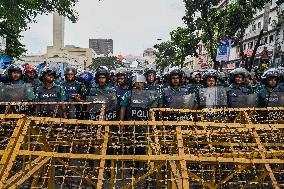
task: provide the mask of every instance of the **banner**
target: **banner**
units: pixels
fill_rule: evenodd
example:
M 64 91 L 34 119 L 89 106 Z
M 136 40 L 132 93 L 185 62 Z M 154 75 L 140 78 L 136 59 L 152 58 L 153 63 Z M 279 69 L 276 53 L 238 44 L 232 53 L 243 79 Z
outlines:
M 216 61 L 229 61 L 230 52 L 231 44 L 231 40 L 227 39 L 225 40 L 220 40 L 217 45 L 217 52 Z

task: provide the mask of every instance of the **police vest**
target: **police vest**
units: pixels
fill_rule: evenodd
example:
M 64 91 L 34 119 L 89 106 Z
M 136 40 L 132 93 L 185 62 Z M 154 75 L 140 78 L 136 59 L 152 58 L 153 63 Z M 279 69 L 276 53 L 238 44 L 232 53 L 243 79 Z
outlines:
M 154 106 L 154 104 L 153 103 L 158 100 L 159 96 L 159 91 L 149 90 L 141 90 L 133 89 L 130 94 L 129 105 L 129 106 L 127 109 L 127 119 L 130 120 L 144 121 L 148 120 L 149 114 L 149 108 L 153 108 Z
M 170 88 L 172 87 L 168 87 L 164 89 L 164 94 L 165 106 L 168 107 L 172 107 L 175 102 L 176 97 L 181 97 L 187 95 L 188 91 L 186 88 L 182 87 L 179 90 L 175 91 Z
M 241 87 L 235 88 L 229 88 L 227 92 L 227 97 L 228 107 L 235 108 L 240 108 L 244 105 L 241 103 L 244 103 L 244 98 L 245 100 L 247 95 L 248 97 L 249 93 L 249 89 L 245 88 L 246 87 Z
M 87 101 L 102 101 L 106 102 L 106 110 L 103 119 L 107 121 L 114 120 L 115 120 L 118 118 L 117 107 L 117 101 L 116 92 L 115 90 L 111 88 L 108 90 L 104 91 L 97 88 L 91 88 L 89 95 L 91 96 L 87 96 Z M 101 104 L 90 104 L 89 106 L 88 104 L 89 119 L 97 121 L 100 119 L 101 109 Z
M 77 94 L 79 94 L 80 90 L 80 83 L 76 81 L 74 81 L 70 83 L 68 82 L 64 82 L 63 86 L 64 86 L 66 94 L 68 100 L 72 98 L 72 95 Z
M 60 102 L 61 93 L 61 89 L 62 90 L 60 86 L 55 86 L 53 87 L 49 90 L 42 86 L 41 87 L 40 86 L 38 90 L 39 100 L 41 102 Z

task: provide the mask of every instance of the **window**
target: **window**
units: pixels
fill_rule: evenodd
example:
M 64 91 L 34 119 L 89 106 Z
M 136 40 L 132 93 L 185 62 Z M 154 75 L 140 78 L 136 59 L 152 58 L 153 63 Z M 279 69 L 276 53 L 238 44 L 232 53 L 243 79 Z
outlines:
M 252 49 L 253 48 L 254 42 L 250 42 L 250 44 L 249 48 Z
M 244 50 L 246 50 L 246 46 L 248 45 L 244 44 Z
M 268 37 L 265 37 L 264 39 L 264 43 L 267 44 L 268 40 Z
M 274 35 L 271 35 L 269 38 L 269 43 L 272 43 L 274 40 Z
M 260 30 L 261 26 L 261 22 L 258 22 L 258 27 Z
M 255 31 L 256 30 L 256 26 L 255 23 L 252 27 L 252 31 Z
M 272 18 L 270 16 L 269 20 L 269 24 L 271 24 Z

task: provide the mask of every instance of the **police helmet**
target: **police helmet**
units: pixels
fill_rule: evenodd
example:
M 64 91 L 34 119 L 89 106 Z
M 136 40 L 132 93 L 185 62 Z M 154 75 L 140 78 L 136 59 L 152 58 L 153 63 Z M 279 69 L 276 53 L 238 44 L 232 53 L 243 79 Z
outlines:
M 181 79 L 183 76 L 183 72 L 182 71 L 178 69 L 175 69 L 173 70 L 169 73 L 169 77 L 172 77 L 174 75 L 179 75 Z
M 91 82 L 92 81 L 94 77 L 93 78 L 93 73 L 92 73 L 88 71 L 84 71 L 80 73 L 77 77 L 77 79 L 81 82 L 86 84 Z
M 65 72 L 65 76 L 67 73 L 73 73 L 75 76 L 77 73 L 77 69 L 73 67 L 68 67 L 66 68 L 64 74 Z
M 261 77 L 263 83 L 267 83 L 268 80 L 274 78 L 278 79 L 277 80 L 277 82 L 280 78 L 281 73 L 280 72 L 278 69 L 272 68 L 268 70 L 264 72 L 264 73 Z
M 201 73 L 197 71 L 193 72 L 191 75 L 191 79 L 193 79 L 197 76 L 195 75 L 200 75 L 200 79 L 201 77 Z
M 122 76 L 126 77 L 126 72 L 120 71 L 118 71 L 115 76 L 118 77 Z
M 146 83 L 146 79 L 144 75 L 140 74 L 136 74 L 133 78 L 133 84 L 138 83 L 136 82 L 141 82 Z
M 57 69 L 53 67 L 46 67 L 42 69 L 40 78 L 41 82 L 46 74 L 53 75 L 55 77 L 59 76 L 57 74 Z
M 23 67 L 20 65 L 12 65 L 8 67 L 7 72 L 8 70 L 8 75 L 10 76 L 12 72 L 18 71 L 18 73 L 19 71 L 22 75 L 24 71 L 23 72 Z
M 96 71 L 104 69 L 105 70 L 108 72 L 109 72 L 109 70 L 107 66 L 99 66 L 96 70 Z
M 146 77 L 150 74 L 152 74 L 156 75 L 156 70 L 155 70 L 152 68 L 146 68 L 144 71 L 144 76 Z
M 35 72 L 36 72 L 36 68 L 32 67 L 34 66 L 27 65 L 24 67 L 24 71 L 25 73 L 34 71 Z
M 211 69 L 207 70 L 207 71 L 203 73 L 202 79 L 205 81 L 208 77 L 214 77 L 216 80 L 216 82 L 219 78 L 220 80 L 220 75 L 218 71 L 213 69 Z
M 233 70 L 229 73 L 229 79 L 231 83 L 233 83 L 235 78 L 237 75 L 241 75 L 245 78 L 249 77 L 250 75 L 250 73 L 244 68 L 237 68 Z
M 110 77 L 111 77 L 115 76 L 116 78 L 116 71 L 115 70 L 111 70 L 110 73 Z
M 103 68 L 102 69 L 98 69 L 95 74 L 96 81 L 100 75 L 104 75 L 107 79 L 108 81 L 109 75 L 108 70 L 107 70 Z

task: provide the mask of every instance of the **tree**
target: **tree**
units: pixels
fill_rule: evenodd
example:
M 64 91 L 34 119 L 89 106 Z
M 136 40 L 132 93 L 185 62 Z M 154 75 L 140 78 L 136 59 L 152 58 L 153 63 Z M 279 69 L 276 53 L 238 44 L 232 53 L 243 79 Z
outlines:
M 214 63 L 214 67 L 217 68 L 218 66 L 218 62 L 216 62 L 216 47 L 217 41 L 221 39 L 228 38 L 232 39 L 234 45 L 240 47 L 240 55 L 242 59 L 244 57 L 243 48 L 243 40 L 245 33 L 245 29 L 252 23 L 254 15 L 257 9 L 263 9 L 266 3 L 270 3 L 270 0 L 238 0 L 236 3 L 227 5 L 227 8 L 221 8 L 218 6 L 221 1 L 219 0 L 206 0 L 202 1 L 196 0 L 184 0 L 186 8 L 186 14 L 183 19 L 187 25 L 191 32 L 197 34 L 196 36 L 201 38 L 201 40 L 205 45 L 209 52 L 211 58 Z M 277 3 L 279 3 L 284 0 L 278 0 Z
M 157 56 L 156 62 L 157 68 L 161 70 L 162 71 L 167 67 L 172 64 L 175 60 L 175 53 L 176 53 L 172 43 L 169 41 L 165 42 L 160 43 L 162 44 L 158 44 L 154 45 L 154 47 L 158 52 L 156 54 L 156 58 Z
M 5 37 L 6 39 L 6 47 L 5 54 L 9 56 L 17 58 L 21 55 L 26 51 L 23 44 L 20 41 L 21 36 L 21 32 L 26 31 L 29 23 L 36 22 L 36 18 L 38 15 L 51 13 L 55 11 L 71 20 L 71 21 L 76 22 L 78 18 L 78 14 L 74 11 L 74 7 L 78 0 L 16 0 L 0 0 L 0 36 Z
M 108 67 L 109 70 L 114 70 L 119 67 L 124 67 L 123 63 L 118 60 L 117 61 L 117 57 L 112 56 L 110 57 L 99 57 L 93 60 L 92 64 L 89 66 L 89 70 L 90 69 L 94 71 L 99 67 L 101 66 L 105 66 Z
M 184 67 L 185 65 L 185 58 L 189 55 L 195 55 L 197 54 L 195 46 L 199 43 L 199 38 L 192 33 L 190 31 L 188 28 L 184 28 L 178 27 L 177 29 L 171 32 L 171 38 L 169 41 L 158 44 L 153 47 L 157 49 L 157 58 L 156 62 L 157 66 L 160 70 L 164 70 L 168 65 Z

